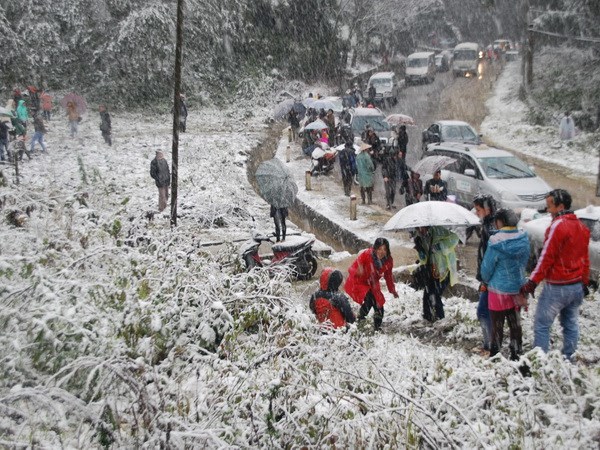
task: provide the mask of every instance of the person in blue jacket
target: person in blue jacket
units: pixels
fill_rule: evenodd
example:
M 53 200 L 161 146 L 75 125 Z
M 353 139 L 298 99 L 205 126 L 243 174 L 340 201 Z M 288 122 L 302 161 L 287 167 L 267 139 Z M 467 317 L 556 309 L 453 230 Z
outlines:
M 502 345 L 504 322 L 508 322 L 510 337 L 510 356 L 512 360 L 517 360 L 522 352 L 522 332 L 520 316 L 520 309 L 524 302 L 524 298 L 520 292 L 520 288 L 526 281 L 525 271 L 530 252 L 529 240 L 526 233 L 517 229 L 518 218 L 514 211 L 507 209 L 499 209 L 495 215 L 495 223 L 498 231 L 490 237 L 480 269 L 482 281 L 487 284 L 488 294 L 488 304 L 491 322 L 491 340 L 490 357 L 498 353 Z

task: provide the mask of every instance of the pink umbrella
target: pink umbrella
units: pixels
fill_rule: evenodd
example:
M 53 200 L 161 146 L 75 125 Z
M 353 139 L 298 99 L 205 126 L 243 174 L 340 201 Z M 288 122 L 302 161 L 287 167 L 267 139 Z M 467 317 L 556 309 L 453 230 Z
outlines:
M 84 114 L 87 109 L 87 105 L 85 99 L 81 96 L 77 94 L 73 93 L 69 93 L 63 97 L 60 101 L 62 107 L 66 108 L 68 103 L 70 102 L 74 103 L 76 109 L 79 114 Z
M 390 114 L 386 119 L 387 122 L 391 125 L 416 125 L 416 124 L 413 118 L 407 115 L 401 114 Z

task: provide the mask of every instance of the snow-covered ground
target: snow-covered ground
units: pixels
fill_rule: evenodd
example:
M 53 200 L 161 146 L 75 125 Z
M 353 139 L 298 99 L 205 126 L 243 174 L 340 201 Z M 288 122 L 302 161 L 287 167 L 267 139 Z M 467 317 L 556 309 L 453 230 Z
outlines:
M 247 118 L 240 109 L 191 111 L 187 132 L 180 139 L 178 227 L 171 228 L 167 214 L 154 214 L 158 193 L 148 174 L 155 149 L 163 149 L 170 164 L 170 118 L 129 113 L 113 115 L 115 143 L 111 148 L 104 146 L 94 114 L 83 122 L 79 139 L 69 140 L 64 120 L 55 119 L 47 137 L 50 153 L 22 163 L 20 185 L 15 185 L 11 166 L 0 166 L 3 174 L 0 255 L 0 345 L 3 349 L 0 382 L 0 444 L 7 447 L 80 448 L 111 446 L 118 448 L 145 447 L 336 447 L 596 448 L 600 438 L 599 313 L 596 296 L 585 301 L 578 364 L 564 363 L 557 351 L 546 355 L 533 350 L 525 355 L 532 376 L 523 377 L 516 364 L 499 357 L 490 361 L 468 351 L 478 344 L 479 333 L 474 304 L 457 296 L 445 300 L 447 318 L 431 326 L 420 319 L 421 294 L 399 283 L 400 300 L 387 297 L 383 334 L 373 334 L 370 324 L 344 333 L 322 333 L 308 309 L 308 296 L 299 297 L 288 281 L 261 271 L 244 273 L 237 257 L 238 241 L 246 238 L 253 228 L 271 229 L 267 204 L 255 195 L 246 178 L 246 157 L 265 135 L 264 109 Z M 359 221 L 346 220 L 347 197 L 330 189 L 325 179 L 313 180 L 313 192 L 304 192 L 303 177 L 309 161 L 299 159 L 291 165 L 298 177 L 300 199 L 372 241 L 379 233 L 366 218 L 371 213 L 359 205 Z M 534 302 L 523 318 L 525 347 L 530 349 Z M 24 227 L 11 226 L 6 218 L 13 211 L 30 211 Z M 554 348 L 560 348 L 560 331 L 554 329 Z M 277 151 L 286 152 L 284 140 Z
M 526 119 L 528 108 L 519 98 L 519 87 L 522 81 L 520 61 L 508 62 L 496 83 L 494 94 L 487 103 L 489 114 L 480 126 L 485 138 L 504 148 L 513 149 L 525 154 L 530 155 L 563 167 L 576 174 L 592 176 L 598 174 L 598 159 L 600 151 L 600 142 L 598 138 L 598 133 L 579 132 L 575 138 L 569 141 L 560 140 L 558 130 L 561 117 L 557 117 L 557 122 L 554 127 L 536 126 L 530 125 Z

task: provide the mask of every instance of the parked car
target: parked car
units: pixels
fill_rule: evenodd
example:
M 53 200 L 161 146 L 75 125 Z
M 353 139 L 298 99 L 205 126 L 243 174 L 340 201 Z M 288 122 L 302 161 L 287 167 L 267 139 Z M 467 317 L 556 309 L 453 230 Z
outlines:
M 514 47 L 511 41 L 506 39 L 499 39 L 494 41 L 492 45 L 494 50 L 498 49 L 500 52 L 504 53 L 510 50 Z
M 347 113 L 348 121 L 352 129 L 354 136 L 359 137 L 364 132 L 367 125 L 371 126 L 381 141 L 384 146 L 391 146 L 393 135 L 391 127 L 385 118 L 385 115 L 377 108 L 362 108 L 350 108 Z
M 590 261 L 590 270 L 591 274 L 590 278 L 597 286 L 597 281 L 600 274 L 600 206 L 590 206 L 575 211 L 576 216 L 583 222 L 590 231 L 589 253 Z M 531 249 L 531 254 L 529 264 L 531 271 L 537 263 L 543 244 L 546 230 L 549 226 L 552 219 L 550 215 L 546 213 L 521 225 L 522 229 L 527 231 L 529 237 Z
M 462 121 L 448 120 L 440 120 L 429 126 L 422 134 L 422 149 L 425 153 L 429 144 L 450 141 L 466 143 L 479 144 L 482 142 L 479 134 L 467 123 Z
M 473 198 L 479 194 L 488 194 L 494 197 L 501 207 L 509 208 L 519 212 L 525 208 L 531 208 L 540 211 L 544 211 L 546 207 L 545 197 L 552 188 L 541 178 L 524 162 L 508 151 L 488 146 L 483 144 L 477 145 L 452 142 L 429 145 L 424 156 L 441 155 L 450 157 L 455 160 L 442 171 L 442 177 L 448 184 L 448 194 L 455 196 L 456 202 L 468 208 L 472 207 Z M 423 177 L 424 183 L 428 177 Z
M 480 68 L 479 64 L 483 56 L 482 48 L 476 43 L 467 42 L 458 44 L 454 49 L 452 66 L 453 74 L 458 77 L 462 75 L 467 76 L 478 76 Z
M 406 60 L 405 79 L 406 86 L 408 84 L 421 82 L 430 83 L 434 81 L 436 72 L 435 59 L 435 54 L 432 52 L 418 52 L 409 55 Z
M 513 61 L 517 61 L 520 57 L 519 52 L 515 50 L 507 50 L 504 56 L 506 61 L 508 62 Z
M 367 89 L 371 86 L 374 86 L 376 93 L 374 101 L 379 105 L 384 106 L 387 104 L 392 105 L 397 104 L 400 87 L 396 76 L 394 72 L 378 72 L 371 76 L 368 82 Z
M 435 63 L 437 72 L 445 72 L 449 70 L 449 65 L 448 60 L 446 56 L 442 54 L 439 54 L 435 56 Z

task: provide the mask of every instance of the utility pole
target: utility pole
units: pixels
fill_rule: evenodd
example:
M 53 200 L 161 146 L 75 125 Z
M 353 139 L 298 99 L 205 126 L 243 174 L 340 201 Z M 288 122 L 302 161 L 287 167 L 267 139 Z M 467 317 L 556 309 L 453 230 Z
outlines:
M 533 80 L 533 63 L 534 41 L 534 34 L 531 14 L 529 0 L 526 0 L 526 14 L 525 16 L 527 21 L 526 25 L 527 29 L 527 37 L 528 35 L 526 57 L 527 61 L 526 68 L 525 77 L 527 88 L 531 87 Z
M 174 102 L 172 152 L 171 194 L 171 217 L 170 219 L 171 227 L 177 226 L 177 205 L 178 183 L 178 155 L 179 133 L 180 110 L 181 100 L 181 77 L 182 55 L 183 27 L 183 6 L 184 0 L 177 0 L 176 46 L 174 78 Z

